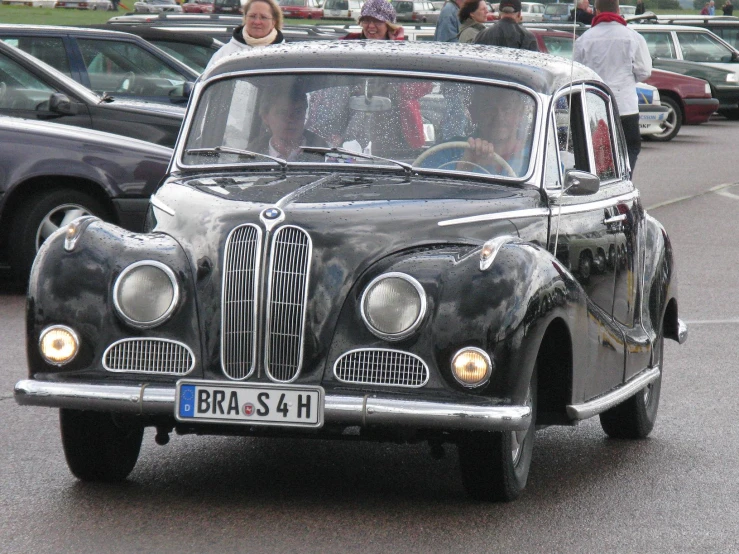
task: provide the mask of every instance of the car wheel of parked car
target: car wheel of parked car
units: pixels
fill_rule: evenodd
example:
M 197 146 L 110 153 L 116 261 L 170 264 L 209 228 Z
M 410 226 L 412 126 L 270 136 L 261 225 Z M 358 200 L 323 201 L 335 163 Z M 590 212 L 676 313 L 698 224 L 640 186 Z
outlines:
M 657 415 L 659 404 L 663 366 L 663 355 L 664 339 L 660 336 L 656 344 L 659 351 L 657 355 L 659 359 L 660 374 L 658 378 L 636 394 L 620 404 L 600 414 L 600 423 L 607 435 L 613 438 L 632 439 L 639 439 L 647 437 L 653 428 Z
M 60 425 L 63 448 L 69 469 L 78 478 L 84 481 L 93 481 L 114 482 L 124 480 L 134 468 L 138 458 L 143 437 L 144 427 L 139 425 L 126 424 L 118 421 L 110 413 L 74 410 L 70 409 L 60 409 Z
M 101 203 L 87 194 L 74 190 L 63 188 L 56 188 L 43 195 L 29 197 L 12 222 L 10 248 L 10 261 L 16 275 L 22 279 L 28 276 L 37 251 L 46 239 L 54 232 L 60 228 L 65 226 L 75 219 L 87 215 L 95 215 L 106 220 L 108 213 Z
M 682 125 L 682 112 L 678 103 L 669 97 L 663 96 L 661 100 L 662 105 L 667 107 L 669 111 L 668 112 L 665 121 L 662 126 L 662 130 L 660 133 L 649 135 L 650 140 L 664 142 L 672 140 L 678 133 Z
M 730 120 L 739 120 L 739 109 L 728 109 L 724 110 L 719 110 L 719 114 Z
M 537 385 L 537 371 L 535 366 L 528 391 L 527 404 L 531 406 L 532 412 L 528 428 L 524 431 L 508 432 L 474 432 L 467 434 L 460 440 L 458 447 L 461 471 L 465 490 L 474 499 L 488 501 L 511 501 L 516 499 L 525 488 L 528 476 L 533 453 L 536 413 Z

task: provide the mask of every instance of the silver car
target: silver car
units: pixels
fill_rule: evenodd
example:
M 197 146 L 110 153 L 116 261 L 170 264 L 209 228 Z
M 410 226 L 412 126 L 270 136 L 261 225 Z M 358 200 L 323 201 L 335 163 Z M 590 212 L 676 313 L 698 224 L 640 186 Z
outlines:
M 440 10 L 435 7 L 430 1 L 393 0 L 391 3 L 396 11 L 398 21 L 420 23 L 435 23 L 438 21 Z

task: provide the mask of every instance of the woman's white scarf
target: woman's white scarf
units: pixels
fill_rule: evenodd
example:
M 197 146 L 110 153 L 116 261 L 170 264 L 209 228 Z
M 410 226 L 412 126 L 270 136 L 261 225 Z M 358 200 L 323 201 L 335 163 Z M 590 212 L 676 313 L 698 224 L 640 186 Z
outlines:
M 263 46 L 267 45 L 272 44 L 277 37 L 277 31 L 274 27 L 271 32 L 264 37 L 260 38 L 254 38 L 250 36 L 247 32 L 246 27 L 244 27 L 242 33 L 244 39 L 247 45 L 254 47 L 257 46 Z

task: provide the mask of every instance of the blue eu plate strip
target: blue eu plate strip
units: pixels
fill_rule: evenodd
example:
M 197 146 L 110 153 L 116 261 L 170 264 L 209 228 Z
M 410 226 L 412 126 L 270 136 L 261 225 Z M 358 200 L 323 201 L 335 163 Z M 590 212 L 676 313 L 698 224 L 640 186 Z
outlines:
M 195 385 L 182 385 L 180 389 L 180 398 L 179 413 L 180 417 L 194 417 L 195 405 Z

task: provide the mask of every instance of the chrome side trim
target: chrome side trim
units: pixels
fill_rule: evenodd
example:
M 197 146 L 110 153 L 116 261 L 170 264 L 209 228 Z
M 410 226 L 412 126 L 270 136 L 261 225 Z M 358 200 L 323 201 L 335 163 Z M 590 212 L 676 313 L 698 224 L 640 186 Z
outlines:
M 577 420 L 586 419 L 603 412 L 611 408 L 632 396 L 645 387 L 660 377 L 661 370 L 658 366 L 644 371 L 624 384 L 604 395 L 585 403 L 574 405 L 568 405 L 566 408 L 568 416 L 572 419 Z
M 626 202 L 634 200 L 640 196 L 638 190 L 634 190 L 634 191 L 618 196 L 602 200 L 571 205 L 563 205 L 555 203 L 553 205 L 557 207 L 557 212 L 562 215 L 579 213 L 607 208 L 622 202 Z
M 163 201 L 159 200 L 155 195 L 150 198 L 151 205 L 170 216 L 175 216 L 176 213 L 175 210 L 166 205 Z
M 399 426 L 448 430 L 523 431 L 529 427 L 532 409 L 528 406 L 496 406 L 482 403 L 472 404 L 450 403 L 404 399 L 376 395 L 327 395 L 325 397 L 324 422 L 352 426 Z M 22 405 L 129 413 L 143 415 L 174 415 L 175 405 L 175 387 L 160 387 L 145 385 L 103 385 L 84 383 L 66 383 L 31 380 L 23 380 L 16 384 L 14 394 L 17 404 Z
M 686 323 L 682 320 L 678 318 L 678 343 L 683 344 L 687 341 L 688 337 L 688 328 Z
M 534 208 L 530 209 L 484 214 L 448 220 L 439 221 L 437 225 L 441 227 L 445 226 L 467 224 L 488 221 L 525 218 L 530 217 L 548 217 L 550 212 L 549 208 Z

